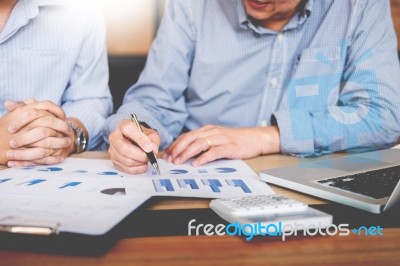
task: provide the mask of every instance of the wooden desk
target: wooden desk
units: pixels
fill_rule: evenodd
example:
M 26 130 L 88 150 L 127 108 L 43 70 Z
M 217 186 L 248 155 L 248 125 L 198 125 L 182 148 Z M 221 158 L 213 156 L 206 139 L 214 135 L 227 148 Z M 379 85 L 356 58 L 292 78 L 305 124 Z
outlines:
M 243 238 L 226 236 L 178 236 L 123 238 L 118 241 L 104 254 L 97 256 L 70 256 L 47 253 L 41 253 L 29 251 L 6 251 L 0 250 L 0 265 L 230 265 L 369 265 L 400 265 L 400 228 L 385 228 L 383 236 L 337 236 L 291 237 L 285 241 L 274 237 L 260 237 L 248 242 Z M 209 200 L 163 199 L 148 207 L 152 210 L 207 208 Z M 298 159 L 279 155 L 271 155 L 245 161 L 257 172 L 263 169 L 298 163 Z M 323 204 L 323 201 L 278 187 L 272 186 L 276 192 L 312 204 Z M 107 158 L 107 154 L 103 152 L 91 152 L 78 156 L 85 158 Z

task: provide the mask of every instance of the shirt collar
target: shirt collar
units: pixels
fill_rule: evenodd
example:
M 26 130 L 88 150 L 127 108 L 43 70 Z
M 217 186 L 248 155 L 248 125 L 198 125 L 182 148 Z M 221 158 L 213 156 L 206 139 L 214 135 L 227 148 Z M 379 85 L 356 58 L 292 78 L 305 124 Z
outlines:
M 67 1 L 57 0 L 18 0 L 14 8 L 13 9 L 8 22 L 3 30 L 0 34 L 0 43 L 4 42 L 13 36 L 18 29 L 29 23 L 29 22 L 37 17 L 39 13 L 39 9 L 41 6 L 56 5 L 63 5 Z
M 38 14 L 39 12 L 39 8 L 43 6 L 56 5 L 60 5 L 64 4 L 62 2 L 64 1 L 56 0 L 19 0 L 24 7 L 25 7 L 26 17 L 28 20 L 31 19 L 35 18 Z
M 236 10 L 238 18 L 239 26 L 242 28 L 249 28 L 258 33 L 260 33 L 259 27 L 255 26 L 248 17 L 244 7 L 243 0 L 237 0 Z M 297 18 L 295 25 L 293 25 L 293 20 L 292 20 L 285 26 L 284 30 L 288 30 L 303 24 L 306 20 L 311 14 L 314 6 L 314 1 L 316 0 L 306 0 L 306 2 L 304 5 L 304 9 L 299 12 Z M 270 30 L 265 30 L 268 31 Z

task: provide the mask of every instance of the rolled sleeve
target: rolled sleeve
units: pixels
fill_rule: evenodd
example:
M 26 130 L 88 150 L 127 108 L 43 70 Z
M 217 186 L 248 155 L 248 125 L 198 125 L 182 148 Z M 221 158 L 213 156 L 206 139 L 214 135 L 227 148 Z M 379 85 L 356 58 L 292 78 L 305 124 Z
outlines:
M 161 148 L 164 149 L 180 134 L 188 116 L 184 93 L 187 88 L 189 79 L 189 74 L 193 58 L 194 50 L 194 31 L 191 19 L 191 14 L 189 1 L 174 0 L 176 1 L 167 1 L 165 13 L 156 37 L 153 43 L 148 56 L 145 68 L 141 74 L 137 83 L 128 89 L 124 97 L 123 105 L 118 110 L 116 114 L 112 116 L 107 120 L 104 132 L 104 138 L 107 142 L 108 135 L 114 130 L 121 119 L 129 118 L 130 113 L 133 112 L 138 116 L 139 120 L 145 122 L 153 128 L 157 129 L 161 138 Z
M 108 84 L 109 75 L 105 39 L 105 27 L 103 18 L 100 12 L 93 9 L 87 17 L 92 19 L 87 24 L 87 34 L 82 43 L 79 55 L 76 62 L 68 87 L 63 95 L 62 106 L 68 117 L 76 117 L 84 124 L 89 134 L 89 142 L 88 149 L 91 150 L 99 146 L 102 140 L 102 133 L 107 116 L 112 112 L 112 99 Z
M 280 133 L 280 141 L 281 145 L 280 148 L 282 153 L 295 155 L 296 154 L 302 154 L 307 155 L 316 154 L 314 147 L 314 140 L 313 142 L 314 134 L 313 123 L 310 112 L 306 110 L 299 110 L 295 112 L 283 110 L 275 113 L 274 115 L 278 125 Z

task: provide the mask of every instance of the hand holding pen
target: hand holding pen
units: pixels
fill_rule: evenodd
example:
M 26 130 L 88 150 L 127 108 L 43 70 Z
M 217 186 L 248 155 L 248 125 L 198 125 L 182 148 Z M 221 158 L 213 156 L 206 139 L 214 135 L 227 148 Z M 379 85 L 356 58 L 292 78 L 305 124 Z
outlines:
M 153 154 L 157 154 L 160 143 L 160 137 L 157 131 L 143 126 L 138 127 L 134 120 L 128 119 L 124 119 L 119 122 L 116 128 L 109 136 L 109 140 L 110 146 L 108 151 L 111 159 L 116 169 L 131 174 L 138 174 L 147 171 L 149 159 L 147 153 L 153 152 Z
M 160 171 L 158 163 L 154 154 L 153 151 L 147 152 L 145 151 L 148 158 L 150 162 L 150 163 L 155 170 L 160 176 Z M 143 132 L 142 128 L 138 120 L 136 115 L 133 113 L 131 113 L 131 119 L 142 132 Z

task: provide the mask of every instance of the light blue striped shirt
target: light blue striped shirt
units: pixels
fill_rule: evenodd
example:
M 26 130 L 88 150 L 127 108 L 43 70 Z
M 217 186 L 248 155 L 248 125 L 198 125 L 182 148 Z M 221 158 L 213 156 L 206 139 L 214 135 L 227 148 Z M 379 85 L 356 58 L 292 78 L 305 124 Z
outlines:
M 213 124 L 231 127 L 250 127 L 276 124 L 280 127 L 281 152 L 304 156 L 315 155 L 357 148 L 384 148 L 394 144 L 399 136 L 400 93 L 400 70 L 396 46 L 396 39 L 390 14 L 390 4 L 388 0 L 308 0 L 305 5 L 279 33 L 255 25 L 247 16 L 241 0 L 174 0 L 168 2 L 163 20 L 148 57 L 147 64 L 137 83 L 128 90 L 123 105 L 116 114 L 108 119 L 105 130 L 105 137 L 113 130 L 120 119 L 127 118 L 131 111 L 135 111 L 137 116 L 160 132 L 163 148 L 167 147 L 185 128 L 192 130 L 207 124 Z
M 5 113 L 4 100 L 20 101 L 32 97 L 38 100 L 50 100 L 62 107 L 68 117 L 77 117 L 88 129 L 90 142 L 88 148 L 92 149 L 99 145 L 102 140 L 102 132 L 106 118 L 112 111 L 112 100 L 108 85 L 108 69 L 105 42 L 105 31 L 104 22 L 99 12 L 89 7 L 74 5 L 74 1 L 40 0 L 19 0 L 0 35 L 0 116 Z

